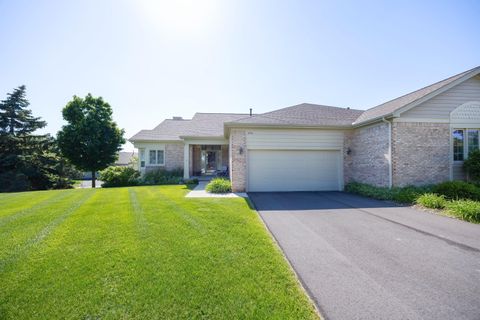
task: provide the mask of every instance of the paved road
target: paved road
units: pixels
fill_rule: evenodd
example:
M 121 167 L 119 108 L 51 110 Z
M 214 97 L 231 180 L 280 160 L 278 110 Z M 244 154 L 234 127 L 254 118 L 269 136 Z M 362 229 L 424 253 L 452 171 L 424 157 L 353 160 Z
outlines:
M 81 188 L 91 188 L 92 181 L 90 180 L 82 180 L 80 187 Z M 102 181 L 98 180 L 96 180 L 96 188 L 100 188 L 103 183 Z
M 420 211 L 407 207 L 399 207 L 353 195 L 337 192 L 300 193 L 249 193 L 250 197 L 266 224 L 277 240 L 315 302 L 326 319 L 457 319 L 480 319 L 480 226 Z

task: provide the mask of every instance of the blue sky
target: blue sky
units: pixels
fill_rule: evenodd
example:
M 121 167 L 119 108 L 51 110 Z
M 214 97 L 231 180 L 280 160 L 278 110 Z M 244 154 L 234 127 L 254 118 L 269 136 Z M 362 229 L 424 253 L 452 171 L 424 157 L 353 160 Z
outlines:
M 179 115 L 189 119 L 196 111 L 246 113 L 250 107 L 258 113 L 305 102 L 362 109 L 368 108 L 470 68 L 480 65 L 480 1 L 275 1 L 179 0 L 175 1 L 133 0 L 38 1 L 0 0 L 0 100 L 17 85 L 25 84 L 33 112 L 48 122 L 47 132 L 55 134 L 62 126 L 61 110 L 73 95 L 85 96 L 88 92 L 102 97 L 112 105 L 115 119 L 128 138 L 139 130 L 152 128 L 164 119 Z

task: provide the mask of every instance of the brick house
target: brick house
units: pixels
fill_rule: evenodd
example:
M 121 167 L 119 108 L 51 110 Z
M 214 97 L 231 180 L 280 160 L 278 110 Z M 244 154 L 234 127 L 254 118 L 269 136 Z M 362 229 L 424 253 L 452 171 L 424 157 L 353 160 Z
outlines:
M 164 121 L 152 130 L 143 130 L 129 139 L 139 151 L 139 169 L 142 173 L 160 167 L 168 169 L 183 168 L 185 178 L 193 176 L 214 175 L 221 171 L 228 171 L 234 191 L 297 191 L 342 190 L 346 182 L 356 181 L 381 186 L 423 185 L 465 178 L 462 165 L 469 152 L 479 148 L 480 112 L 480 66 L 366 110 L 358 110 L 310 104 L 302 104 L 260 114 L 198 113 L 188 120 L 176 117 Z

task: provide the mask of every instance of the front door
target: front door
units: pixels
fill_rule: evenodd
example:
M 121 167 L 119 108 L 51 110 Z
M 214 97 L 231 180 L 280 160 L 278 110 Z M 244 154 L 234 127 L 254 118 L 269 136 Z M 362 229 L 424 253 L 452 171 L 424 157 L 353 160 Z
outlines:
M 206 175 L 214 174 L 216 171 L 218 167 L 219 157 L 219 151 L 213 150 L 202 150 L 201 156 L 202 164 L 202 174 L 208 174 Z
M 206 172 L 215 172 L 217 167 L 216 162 L 216 151 L 207 151 L 206 154 Z

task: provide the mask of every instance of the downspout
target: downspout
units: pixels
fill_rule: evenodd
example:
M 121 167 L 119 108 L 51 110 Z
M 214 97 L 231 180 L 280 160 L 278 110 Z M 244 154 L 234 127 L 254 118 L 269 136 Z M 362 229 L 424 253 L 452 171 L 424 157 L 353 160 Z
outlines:
M 389 144 L 388 149 L 388 153 L 389 173 L 389 188 L 392 188 L 393 183 L 392 182 L 392 172 L 393 168 L 392 163 L 392 126 L 391 122 L 386 120 L 384 116 L 381 121 L 388 124 L 388 144 Z

